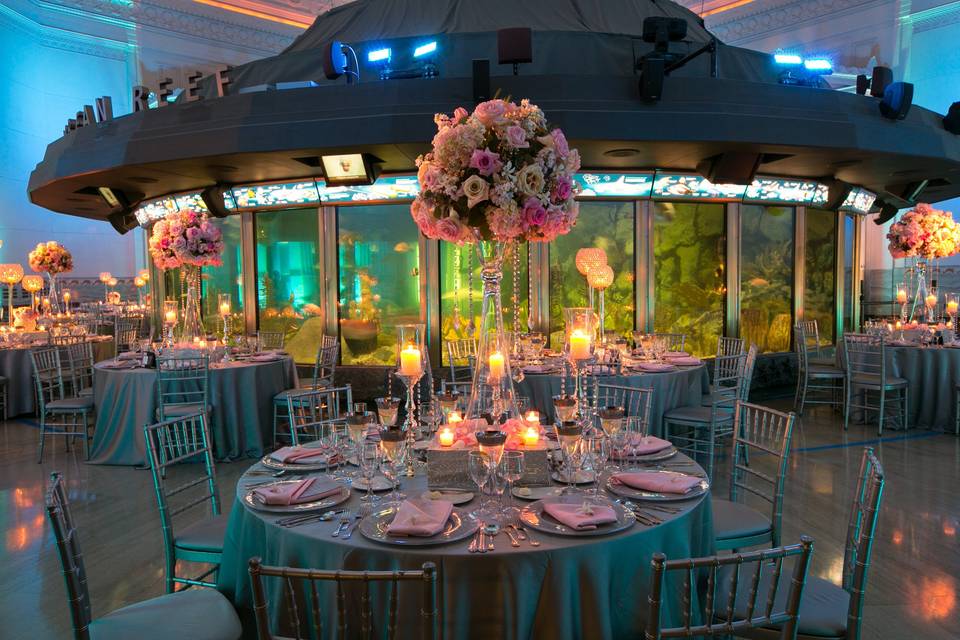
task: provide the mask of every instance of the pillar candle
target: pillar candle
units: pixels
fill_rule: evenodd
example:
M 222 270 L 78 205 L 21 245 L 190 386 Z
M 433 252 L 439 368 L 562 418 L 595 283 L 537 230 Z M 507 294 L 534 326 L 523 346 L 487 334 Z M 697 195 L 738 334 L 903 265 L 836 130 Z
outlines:
M 907 300 L 907 295 L 906 291 L 902 289 L 898 289 L 896 295 L 896 299 L 898 304 L 906 304 Z
M 221 316 L 229 316 L 231 312 L 230 304 L 226 302 L 220 304 L 219 311 Z
M 505 359 L 502 353 L 498 352 L 495 352 L 490 355 L 488 360 L 490 372 L 489 376 L 491 382 L 497 382 L 504 376 L 505 370 Z
M 447 428 L 442 428 L 438 434 L 438 438 L 439 444 L 443 447 L 450 447 L 454 442 L 454 433 L 451 429 Z
M 532 410 L 525 415 L 525 420 L 529 426 L 534 427 L 539 427 L 540 422 L 539 417 L 539 412 Z
M 925 303 L 928 308 L 932 308 L 936 306 L 937 302 L 937 296 L 934 294 L 928 294 L 925 299 Z
M 586 333 L 581 330 L 574 330 L 570 337 L 570 357 L 575 360 L 581 360 L 588 359 L 590 355 L 591 337 Z
M 421 356 L 421 351 L 412 345 L 409 345 L 401 351 L 400 375 L 415 377 L 421 375 L 422 371 Z
M 451 411 L 447 419 L 448 424 L 453 425 L 457 424 L 462 422 L 462 418 L 459 412 L 455 411 Z
M 176 311 L 171 310 L 166 312 L 164 317 L 165 323 L 170 324 L 176 324 L 177 320 L 177 315 Z
M 529 426 L 526 430 L 523 435 L 523 442 L 525 446 L 537 446 L 539 439 L 539 429 L 533 426 Z

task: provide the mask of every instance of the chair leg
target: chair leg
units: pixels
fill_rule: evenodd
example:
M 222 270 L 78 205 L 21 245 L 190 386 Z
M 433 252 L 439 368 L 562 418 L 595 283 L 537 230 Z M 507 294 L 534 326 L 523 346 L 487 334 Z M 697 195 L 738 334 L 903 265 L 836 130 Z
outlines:
M 848 430 L 849 424 L 849 420 L 850 406 L 852 398 L 852 393 L 851 384 L 847 381 L 845 384 L 844 411 L 844 431 Z
M 903 398 L 903 426 L 905 431 L 909 428 L 908 415 L 909 404 L 908 403 L 908 390 L 906 387 L 902 390 Z
M 881 388 L 880 393 L 879 411 L 878 426 L 878 436 L 882 435 L 884 418 L 885 406 L 885 389 Z
M 168 552 L 165 559 L 166 566 L 165 569 L 165 585 L 166 593 L 174 593 L 175 589 L 175 584 L 174 579 L 175 575 L 176 559 L 172 552 Z
M 803 385 L 800 398 L 800 402 L 798 411 L 798 415 L 802 415 L 803 413 L 806 397 L 808 390 L 808 377 L 804 375 Z
M 798 370 L 798 374 L 797 385 L 795 392 L 794 406 L 798 413 L 802 413 L 799 407 L 800 407 L 801 387 L 803 379 L 803 372 Z
M 88 416 L 86 411 L 82 412 L 83 442 L 84 456 L 86 461 L 90 461 L 90 447 L 88 427 Z
M 44 446 L 45 440 L 45 432 L 46 426 L 45 419 L 45 415 L 41 414 L 40 425 L 38 464 L 42 463 Z

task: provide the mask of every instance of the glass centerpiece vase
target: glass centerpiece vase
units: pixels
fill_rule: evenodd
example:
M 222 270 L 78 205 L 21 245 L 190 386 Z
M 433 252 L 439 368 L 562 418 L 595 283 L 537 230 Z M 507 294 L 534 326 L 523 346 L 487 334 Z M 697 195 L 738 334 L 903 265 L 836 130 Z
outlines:
M 406 475 L 411 478 L 415 473 L 413 458 L 414 448 L 419 427 L 415 410 L 416 406 L 415 397 L 418 383 L 424 374 L 425 324 L 405 324 L 397 326 L 397 366 L 396 375 L 405 385 L 407 389 L 406 410 L 406 417 L 402 428 L 406 435 L 407 454 Z
M 203 332 L 202 327 L 200 305 L 201 267 L 185 264 L 181 268 L 180 274 L 185 293 L 182 314 L 182 320 L 180 341 L 187 343 L 192 343 L 201 338 Z
M 479 337 L 470 395 L 467 405 L 466 418 L 477 418 L 486 415 L 490 417 L 490 425 L 497 424 L 502 420 L 519 417 L 513 385 L 509 346 L 503 323 L 501 292 L 501 283 L 503 276 L 503 262 L 508 244 L 495 241 L 477 241 L 474 246 L 481 266 L 481 277 L 483 291 Z

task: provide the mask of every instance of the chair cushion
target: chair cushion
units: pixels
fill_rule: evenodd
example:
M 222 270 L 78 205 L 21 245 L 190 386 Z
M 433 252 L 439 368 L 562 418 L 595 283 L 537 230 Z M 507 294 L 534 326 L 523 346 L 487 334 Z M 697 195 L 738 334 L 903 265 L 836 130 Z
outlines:
M 209 517 L 183 528 L 176 533 L 174 543 L 177 548 L 198 551 L 221 552 L 228 519 L 227 515 L 218 515 Z
M 93 621 L 89 627 L 91 640 L 126 640 L 137 638 L 142 640 L 180 638 L 195 640 L 237 640 L 243 633 L 239 619 L 231 604 L 224 596 L 214 589 L 193 587 L 187 590 L 165 595 L 124 607 Z
M 799 612 L 798 637 L 842 638 L 846 636 L 849 595 L 846 591 L 830 582 L 808 575 L 802 594 Z M 735 608 L 736 616 L 746 616 L 753 571 L 757 565 L 753 564 L 741 571 L 737 586 L 737 600 Z M 792 574 L 792 566 L 785 563 L 780 578 L 774 608 L 777 612 L 785 608 L 789 593 Z M 758 603 L 764 603 L 769 592 L 771 573 L 770 567 L 765 567 L 758 590 Z M 728 594 L 733 575 L 733 565 L 722 568 L 719 583 L 724 586 L 717 593 Z M 748 631 L 745 636 L 751 635 Z
M 84 410 L 92 410 L 94 405 L 92 396 L 81 397 L 60 399 L 46 403 L 46 410 L 55 412 L 60 411 L 66 412 Z
M 684 406 L 667 411 L 664 415 L 664 421 L 693 422 L 709 424 L 711 420 L 711 407 L 707 406 Z M 721 407 L 717 414 L 718 424 L 727 424 L 732 422 L 733 418 L 733 408 Z
M 752 508 L 740 503 L 719 499 L 713 499 L 712 503 L 715 538 L 719 540 L 740 538 L 764 533 L 771 531 L 771 523 L 769 517 Z
M 852 378 L 852 383 L 855 385 L 872 387 L 876 388 L 880 388 L 880 376 L 871 374 L 858 374 Z M 908 381 L 903 378 L 887 376 L 885 387 L 890 388 L 903 387 L 908 385 Z

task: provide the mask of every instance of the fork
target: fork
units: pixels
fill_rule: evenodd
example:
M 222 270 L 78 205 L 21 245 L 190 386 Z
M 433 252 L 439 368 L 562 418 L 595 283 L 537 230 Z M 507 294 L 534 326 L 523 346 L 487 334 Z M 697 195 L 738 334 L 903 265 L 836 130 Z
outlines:
M 337 529 L 332 533 L 332 537 L 339 537 L 340 535 L 350 523 L 351 519 L 349 515 L 341 516 Z
M 362 517 L 365 515 L 366 505 L 364 505 L 353 515 L 353 522 L 348 525 L 345 532 L 340 536 L 342 540 L 350 539 L 353 533 L 356 529 Z

